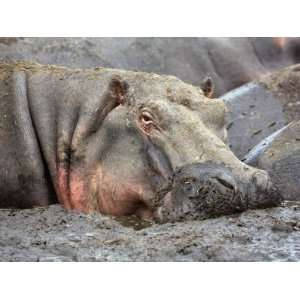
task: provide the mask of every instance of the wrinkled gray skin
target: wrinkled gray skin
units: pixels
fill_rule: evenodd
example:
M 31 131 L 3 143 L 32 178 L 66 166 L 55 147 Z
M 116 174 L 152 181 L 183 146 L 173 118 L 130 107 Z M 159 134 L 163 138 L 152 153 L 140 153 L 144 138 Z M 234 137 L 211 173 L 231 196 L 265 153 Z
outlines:
M 103 67 L 142 71 L 173 75 L 187 82 L 198 86 L 201 80 L 206 76 L 211 76 L 215 85 L 215 95 L 218 96 L 274 70 L 300 62 L 300 45 L 299 38 L 232 38 L 225 37 L 221 38 L 0 38 L 0 59 L 18 59 L 29 60 L 44 64 L 57 64 L 71 67 L 82 68 Z
M 256 145 L 265 138 L 267 137 L 292 121 L 296 120 L 300 120 L 300 65 L 293 65 L 293 66 L 279 70 L 250 83 L 240 87 L 220 97 L 224 100 L 228 109 L 228 139 L 230 147 L 237 157 L 241 159 Z
M 187 84 L 174 77 L 109 69 L 85 70 L 73 70 L 52 66 L 45 66 L 22 63 L 9 64 L 1 63 L 0 67 L 1 101 L 0 137 L 2 142 L 0 146 L 1 186 L 0 202 L 2 207 L 29 207 L 47 205 L 57 200 L 66 208 L 84 212 L 97 211 L 118 216 L 135 214 L 146 219 L 153 218 L 161 222 L 183 219 L 183 215 L 202 219 L 217 215 L 221 206 L 221 215 L 250 208 L 278 205 L 281 199 L 275 192 L 266 172 L 246 165 L 239 161 L 226 145 L 225 104 L 217 99 L 208 99 L 201 89 Z M 201 186 L 214 192 L 213 205 L 207 202 L 207 197 L 200 196 L 199 201 L 206 200 L 204 204 L 189 207 L 189 212 L 182 208 L 189 197 L 189 191 L 184 195 L 175 192 L 190 180 L 201 180 Z M 202 184 L 202 174 L 206 179 Z M 220 204 L 224 199 L 225 205 Z

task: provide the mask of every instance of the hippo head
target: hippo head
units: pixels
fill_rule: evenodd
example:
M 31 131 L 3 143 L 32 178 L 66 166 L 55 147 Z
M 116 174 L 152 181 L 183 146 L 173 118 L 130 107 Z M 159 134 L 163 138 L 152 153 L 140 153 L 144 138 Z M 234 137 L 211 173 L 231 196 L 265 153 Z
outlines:
M 254 207 L 266 207 L 279 203 L 279 198 L 274 190 L 266 172 L 251 167 L 238 160 L 226 144 L 225 118 L 226 108 L 223 101 L 206 97 L 211 93 L 210 80 L 207 88 L 199 88 L 185 83 L 174 77 L 143 73 L 126 72 L 113 75 L 109 85 L 108 100 L 117 99 L 116 105 L 105 106 L 109 110 L 100 126 L 73 151 L 75 155 L 70 178 L 73 208 L 88 211 L 96 211 L 117 216 L 134 214 L 147 219 L 155 219 L 161 222 L 189 219 L 202 219 L 218 215 L 232 213 Z

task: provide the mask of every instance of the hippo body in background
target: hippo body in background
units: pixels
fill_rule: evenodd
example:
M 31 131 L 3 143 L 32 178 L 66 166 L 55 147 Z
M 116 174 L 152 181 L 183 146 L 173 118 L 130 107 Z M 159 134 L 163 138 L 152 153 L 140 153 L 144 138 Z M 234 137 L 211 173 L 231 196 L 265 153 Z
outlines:
M 243 159 L 246 154 L 256 145 L 262 140 L 294 120 L 300 120 L 300 65 L 295 65 L 264 76 L 260 79 L 247 84 L 227 93 L 219 98 L 224 100 L 228 109 L 228 117 L 227 124 L 229 146 L 238 158 Z
M 91 68 L 99 66 L 129 70 L 135 70 L 173 75 L 191 84 L 198 85 L 203 78 L 209 75 L 213 79 L 216 89 L 216 97 L 274 70 L 300 62 L 300 43 L 298 38 L 0 38 L 0 59 L 17 59 L 28 60 L 44 64 L 56 64 L 79 68 Z
M 279 204 L 281 199 L 275 190 L 266 172 L 246 165 L 237 159 L 226 145 L 225 108 L 223 101 L 216 99 L 208 99 L 200 88 L 189 85 L 174 77 L 146 73 L 100 68 L 92 70 L 69 69 L 61 67 L 16 62 L 0 64 L 0 192 L 0 206 L 25 208 L 48 205 L 58 200 L 66 208 L 84 212 L 96 211 L 117 216 L 134 214 L 146 218 L 153 218 L 163 222 L 187 218 L 205 218 L 216 215 L 223 199 L 222 195 L 226 195 L 226 205 L 222 212 L 227 214 L 253 207 L 266 207 Z M 200 197 L 206 201 L 199 206 Z
M 248 153 L 245 159 L 245 163 L 266 170 L 272 178 L 272 181 L 276 186 L 285 200 L 296 201 L 300 201 L 300 121 L 295 121 L 277 131 L 262 141 Z

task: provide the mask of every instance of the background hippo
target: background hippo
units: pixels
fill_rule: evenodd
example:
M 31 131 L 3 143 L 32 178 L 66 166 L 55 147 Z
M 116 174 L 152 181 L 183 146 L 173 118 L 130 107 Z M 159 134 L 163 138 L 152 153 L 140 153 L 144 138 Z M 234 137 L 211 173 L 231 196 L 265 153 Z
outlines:
M 256 145 L 265 138 L 281 128 L 291 122 L 300 120 L 300 65 L 298 64 L 271 73 L 231 91 L 220 97 L 224 100 L 228 109 L 228 118 L 227 123 L 229 145 L 234 154 L 241 159 Z
M 150 72 L 173 75 L 189 83 L 196 85 L 207 75 L 211 76 L 215 85 L 215 95 L 218 96 L 239 86 L 274 70 L 300 62 L 300 43 L 298 38 L 238 38 L 0 38 L 0 59 L 23 59 L 46 64 L 58 64 L 66 66 L 82 68 L 90 68 L 98 66 Z
M 300 201 L 300 184 L 299 186 L 300 178 L 300 120 L 292 122 L 288 125 L 277 131 L 262 141 L 248 153 L 245 158 L 245 162 L 251 165 L 268 171 L 268 173 L 271 177 L 273 182 L 283 196 L 285 200 L 296 201 Z
M 2 207 L 30 207 L 50 204 L 58 200 L 64 207 L 84 212 L 97 211 L 118 216 L 135 214 L 144 218 L 155 218 L 161 221 L 174 221 L 185 217 L 204 218 L 217 214 L 220 207 L 226 207 L 220 213 L 230 213 L 244 210 L 250 207 L 267 207 L 280 203 L 280 198 L 274 189 L 266 172 L 248 166 L 239 161 L 226 145 L 225 106 L 222 100 L 207 98 L 201 89 L 185 83 L 174 77 L 143 73 L 100 68 L 93 70 L 66 69 L 61 67 L 22 63 L 2 63 L 0 67 L 1 101 L 0 138 L 1 193 L 0 202 Z M 201 191 L 212 194 L 213 204 L 196 205 L 201 199 Z M 192 205 L 184 206 L 185 199 L 192 200 Z M 220 205 L 225 194 L 225 206 Z M 177 191 L 184 194 L 179 198 Z
M 271 177 L 274 184 L 280 191 L 285 200 L 294 201 L 299 201 L 300 193 L 299 183 L 300 179 L 299 168 L 300 112 L 300 65 L 293 65 L 270 74 L 227 93 L 220 98 L 224 99 L 229 111 L 228 138 L 232 151 L 246 163 L 253 166 L 266 170 Z

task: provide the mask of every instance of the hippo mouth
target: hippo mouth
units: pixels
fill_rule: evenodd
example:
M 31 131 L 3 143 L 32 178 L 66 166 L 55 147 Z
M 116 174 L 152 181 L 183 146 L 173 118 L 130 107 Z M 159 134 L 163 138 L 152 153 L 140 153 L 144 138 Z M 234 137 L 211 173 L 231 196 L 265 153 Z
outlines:
M 159 191 L 155 204 L 157 209 L 154 214 L 154 218 L 158 223 L 172 222 L 186 220 L 199 220 L 237 213 L 250 209 L 265 208 L 281 205 L 282 197 L 274 187 L 269 178 L 263 171 L 256 174 L 249 183 L 244 182 L 236 176 L 225 166 L 212 163 L 196 163 L 182 167 L 175 172 L 173 178 L 166 188 Z

